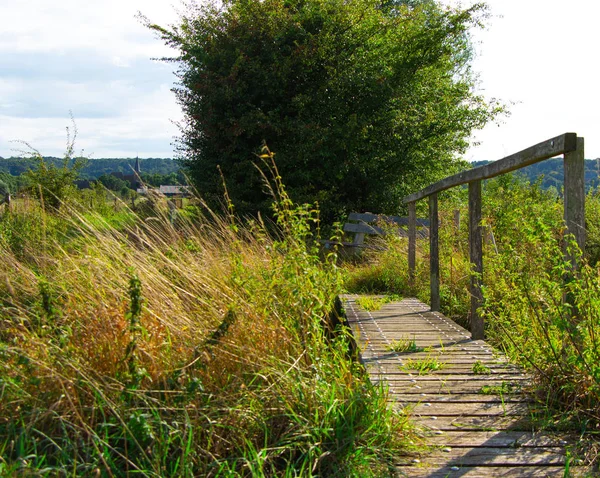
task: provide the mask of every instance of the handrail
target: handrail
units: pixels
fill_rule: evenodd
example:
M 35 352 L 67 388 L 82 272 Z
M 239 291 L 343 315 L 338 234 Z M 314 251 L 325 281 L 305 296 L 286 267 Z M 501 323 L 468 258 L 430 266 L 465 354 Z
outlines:
M 483 259 L 481 215 L 481 180 L 492 178 L 562 154 L 564 158 L 564 218 L 568 233 L 573 235 L 578 246 L 583 252 L 585 244 L 585 234 L 584 139 L 579 137 L 574 133 L 565 133 L 489 164 L 450 176 L 404 198 L 403 202 L 408 205 L 409 226 L 408 263 L 409 283 L 414 284 L 416 264 L 416 201 L 429 198 L 430 234 L 430 302 L 432 311 L 438 311 L 440 306 L 439 248 L 438 193 L 447 189 L 465 184 L 469 184 L 469 244 L 471 268 L 474 273 L 471 278 L 471 330 L 473 339 L 484 339 L 484 327 L 483 318 L 477 313 L 483 302 L 482 285 Z M 566 252 L 565 257 L 576 267 L 575 259 Z
M 479 180 L 489 179 L 559 155 L 575 151 L 577 147 L 577 133 L 566 133 L 491 163 L 447 177 L 417 192 L 405 197 L 402 202 L 406 203 L 415 202 L 431 195 L 453 187 Z

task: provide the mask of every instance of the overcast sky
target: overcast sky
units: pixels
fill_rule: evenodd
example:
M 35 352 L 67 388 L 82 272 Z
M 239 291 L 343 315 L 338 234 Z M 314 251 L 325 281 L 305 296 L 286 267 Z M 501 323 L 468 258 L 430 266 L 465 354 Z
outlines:
M 161 0 L 0 0 L 0 156 L 18 155 L 14 150 L 23 148 L 10 140 L 25 140 L 46 155 L 61 156 L 66 140 L 65 127 L 70 126 L 69 111 L 73 113 L 79 132 L 76 148 L 93 157 L 170 157 L 174 156 L 172 144 L 181 114 L 171 90 L 174 80 L 172 65 L 150 60 L 171 53 L 134 17 L 139 10 L 154 22 L 165 25 L 175 22 L 177 1 Z M 597 93 L 597 24 L 600 13 L 600 1 L 572 0 L 568 3 L 543 0 L 489 0 L 491 15 L 488 30 L 475 33 L 477 56 L 473 68 L 480 73 L 480 89 L 483 94 L 511 104 L 512 115 L 474 135 L 481 145 L 470 149 L 465 158 L 494 160 L 564 132 L 575 132 L 586 138 L 586 158 L 600 157 L 600 97 Z

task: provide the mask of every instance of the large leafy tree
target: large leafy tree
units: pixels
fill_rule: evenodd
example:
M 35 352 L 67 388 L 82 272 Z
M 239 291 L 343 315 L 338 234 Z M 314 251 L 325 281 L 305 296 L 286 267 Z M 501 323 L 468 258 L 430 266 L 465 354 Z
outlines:
M 397 212 L 402 196 L 456 168 L 457 154 L 466 149 L 471 131 L 482 126 L 500 110 L 474 93 L 474 77 L 469 67 L 472 52 L 469 40 L 469 29 L 478 25 L 486 12 L 482 4 L 466 9 L 442 8 L 433 1 L 329 0 L 231 0 L 217 4 L 191 4 L 179 24 L 168 29 L 149 24 L 169 45 L 177 49 L 179 85 L 174 89 L 184 114 L 178 153 L 200 192 L 212 205 L 221 199 L 223 192 L 219 168 L 225 177 L 230 195 L 239 211 L 246 213 L 264 208 L 266 201 L 253 162 L 263 141 L 275 152 L 279 170 L 294 200 L 311 202 L 318 201 L 329 218 L 351 210 L 369 210 L 373 212 Z

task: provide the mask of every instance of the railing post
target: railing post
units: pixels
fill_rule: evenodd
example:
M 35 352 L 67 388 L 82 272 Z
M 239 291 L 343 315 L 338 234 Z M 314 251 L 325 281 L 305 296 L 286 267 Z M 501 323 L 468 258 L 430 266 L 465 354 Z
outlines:
M 586 232 L 585 227 L 585 196 L 584 173 L 585 166 L 584 151 L 584 138 L 577 137 L 577 150 L 564 154 L 564 217 L 568 233 L 573 235 L 578 246 L 584 253 Z M 565 258 L 573 263 L 573 267 L 576 267 L 575 258 L 565 248 Z
M 470 260 L 473 274 L 471 278 L 471 331 L 473 340 L 482 340 L 484 337 L 484 326 L 483 319 L 479 314 L 478 310 L 481 306 L 483 302 L 483 298 L 481 284 L 483 269 L 482 244 L 481 209 L 481 180 L 477 180 L 469 183 L 469 234 Z
M 439 247 L 438 243 L 439 233 L 438 204 L 437 192 L 429 196 L 430 235 L 430 302 L 432 311 L 438 311 L 440 308 L 440 298 L 439 289 L 440 285 L 439 276 Z
M 416 202 L 412 202 L 408 204 L 408 259 L 409 281 L 409 287 L 414 287 L 415 272 L 416 266 Z

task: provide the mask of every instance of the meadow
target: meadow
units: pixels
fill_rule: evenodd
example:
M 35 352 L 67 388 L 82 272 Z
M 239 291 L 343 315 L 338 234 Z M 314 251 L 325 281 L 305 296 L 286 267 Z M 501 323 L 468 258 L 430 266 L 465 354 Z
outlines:
M 386 390 L 372 386 L 356 359 L 336 298 L 344 288 L 335 253 L 322 257 L 316 241 L 319 223 L 318 211 L 308 206 L 294 206 L 275 173 L 271 185 L 274 220 L 240 220 L 231 206 L 215 214 L 198 201 L 172 216 L 164 198 L 156 197 L 139 202 L 135 211 L 103 189 L 66 196 L 58 208 L 51 208 L 43 195 L 15 199 L 0 215 L 0 299 L 2 303 L 0 326 L 0 476 L 390 476 L 395 452 L 411 445 L 414 435 L 406 416 L 388 410 Z
M 273 218 L 240 219 L 225 195 L 223 210 L 212 212 L 198 198 L 174 215 L 165 198 L 158 195 L 139 200 L 134 208 L 102 188 L 67 194 L 57 209 L 40 194 L 21 197 L 0 212 L 0 301 L 0 475 L 39 476 L 393 476 L 393 457 L 423 445 L 408 416 L 388 409 L 387 390 L 372 385 L 360 364 L 337 297 L 344 292 L 385 294 L 369 308 L 409 294 L 428 302 L 428 242 L 419 242 L 415 285 L 408 286 L 406 239 L 390 233 L 376 247 L 348 260 L 320 249 L 321 225 L 317 208 L 292 203 L 273 163 L 265 169 L 265 183 L 273 199 Z M 484 314 L 488 340 L 534 374 L 532 393 L 543 406 L 536 422 L 544 429 L 573 431 L 581 437 L 579 454 L 592 466 L 597 462 L 600 391 L 600 197 L 591 190 L 586 203 L 587 243 L 578 274 L 573 274 L 562 253 L 571 243 L 564 232 L 561 197 L 510 175 L 486 182 L 484 190 Z M 455 224 L 456 210 L 466 217 L 466 191 L 458 191 L 440 198 L 441 303 L 443 312 L 468 328 L 470 270 L 466 224 Z

